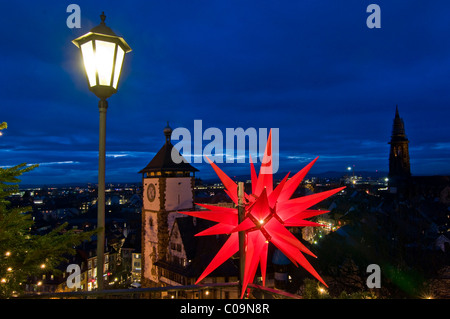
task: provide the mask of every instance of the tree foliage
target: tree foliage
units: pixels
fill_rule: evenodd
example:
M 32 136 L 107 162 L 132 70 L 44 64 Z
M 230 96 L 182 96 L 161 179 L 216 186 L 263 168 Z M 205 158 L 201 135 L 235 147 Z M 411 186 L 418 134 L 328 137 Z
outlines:
M 75 254 L 75 247 L 92 236 L 93 232 L 78 233 L 73 230 L 66 230 L 67 224 L 63 224 L 44 235 L 33 234 L 31 230 L 34 223 L 30 215 L 31 207 L 12 207 L 7 197 L 19 191 L 19 176 L 36 168 L 39 165 L 28 165 L 24 163 L 8 168 L 0 168 L 0 298 L 8 298 L 24 291 L 25 284 L 30 277 L 39 275 L 43 273 L 52 271 L 65 260 L 64 256 Z

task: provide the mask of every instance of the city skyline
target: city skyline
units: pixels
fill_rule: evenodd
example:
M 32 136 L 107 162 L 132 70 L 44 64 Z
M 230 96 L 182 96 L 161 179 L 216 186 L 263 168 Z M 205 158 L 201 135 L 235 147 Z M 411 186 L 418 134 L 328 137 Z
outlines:
M 183 127 L 193 131 L 194 120 L 202 120 L 204 127 L 229 128 L 279 128 L 279 172 L 297 171 L 319 155 L 318 161 L 310 172 L 343 171 L 354 165 L 355 171 L 388 172 L 389 144 L 396 105 L 403 120 L 409 141 L 412 175 L 449 175 L 450 144 L 448 123 L 450 98 L 450 43 L 446 40 L 450 27 L 445 15 L 450 5 L 443 1 L 428 3 L 413 1 L 406 7 L 401 2 L 376 1 L 381 9 L 381 29 L 369 29 L 366 24 L 368 2 L 350 1 L 343 4 L 326 1 L 320 3 L 233 1 L 220 3 L 204 1 L 162 3 L 158 2 L 78 1 L 81 11 L 81 29 L 69 29 L 66 24 L 68 3 L 43 2 L 28 4 L 25 8 L 13 3 L 4 4 L 5 18 L 0 22 L 3 30 L 15 29 L 6 35 L 0 52 L 3 68 L 0 121 L 9 123 L 0 140 L 0 168 L 25 162 L 30 164 L 39 163 L 40 167 L 21 177 L 24 184 L 97 183 L 98 127 L 98 100 L 88 89 L 78 49 L 70 42 L 99 24 L 101 11 L 105 11 L 107 25 L 128 42 L 134 51 L 126 56 L 118 93 L 110 97 L 107 119 L 106 182 L 140 182 L 139 172 L 164 144 L 163 130 L 168 120 L 173 129 Z M 229 175 L 250 175 L 247 162 L 242 164 L 218 164 Z M 215 175 L 208 163 L 194 164 L 200 170 L 195 176 L 207 179 Z

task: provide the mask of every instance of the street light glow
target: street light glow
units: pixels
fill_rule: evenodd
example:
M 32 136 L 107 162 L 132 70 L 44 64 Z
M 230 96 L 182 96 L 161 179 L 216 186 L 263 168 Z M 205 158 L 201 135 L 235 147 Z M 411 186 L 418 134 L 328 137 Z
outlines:
M 92 29 L 86 34 L 72 41 L 80 49 L 85 70 L 90 90 L 96 94 L 100 99 L 105 99 L 117 92 L 117 89 L 123 63 L 125 54 L 131 51 L 131 49 L 124 39 L 116 35 L 110 28 L 105 25 L 106 16 L 102 13 L 101 17 L 102 21 L 100 25 Z

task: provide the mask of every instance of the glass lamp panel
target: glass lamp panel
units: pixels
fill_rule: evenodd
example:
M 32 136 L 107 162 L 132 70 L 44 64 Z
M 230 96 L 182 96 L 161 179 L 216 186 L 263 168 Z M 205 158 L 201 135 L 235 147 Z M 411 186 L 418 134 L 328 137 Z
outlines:
M 116 44 L 114 43 L 99 40 L 95 40 L 95 59 L 98 77 L 99 81 L 98 85 L 110 86 L 111 84 L 112 73 L 114 62 L 114 53 Z
M 118 45 L 116 59 L 115 63 L 114 74 L 113 85 L 114 89 L 117 89 L 118 82 L 121 72 L 122 65 L 124 57 L 125 51 L 119 46 Z
M 88 79 L 88 80 L 90 87 L 95 86 L 96 84 L 96 61 L 94 52 L 93 47 L 93 43 L 94 42 L 90 41 L 81 45 L 81 49 L 84 65 Z

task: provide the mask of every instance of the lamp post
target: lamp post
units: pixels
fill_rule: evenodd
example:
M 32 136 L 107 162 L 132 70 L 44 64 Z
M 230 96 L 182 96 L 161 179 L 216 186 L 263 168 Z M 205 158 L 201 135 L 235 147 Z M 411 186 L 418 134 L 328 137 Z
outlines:
M 244 231 L 240 231 L 238 235 L 239 245 L 239 257 L 240 261 L 239 268 L 239 291 L 242 291 L 245 272 L 245 244 L 246 236 Z M 238 182 L 238 222 L 239 224 L 243 222 L 245 218 L 244 193 L 244 182 Z
M 99 291 L 104 289 L 103 280 L 105 233 L 105 155 L 106 133 L 106 113 L 108 106 L 107 98 L 116 93 L 125 54 L 131 51 L 131 49 L 124 39 L 116 35 L 105 23 L 106 16 L 102 12 L 100 25 L 93 28 L 86 34 L 72 41 L 80 49 L 88 82 L 89 89 L 100 99 L 98 104 L 100 116 L 99 127 L 99 152 L 98 175 L 98 197 L 97 204 L 98 208 L 97 223 L 97 227 L 99 231 L 97 234 L 97 286 Z

